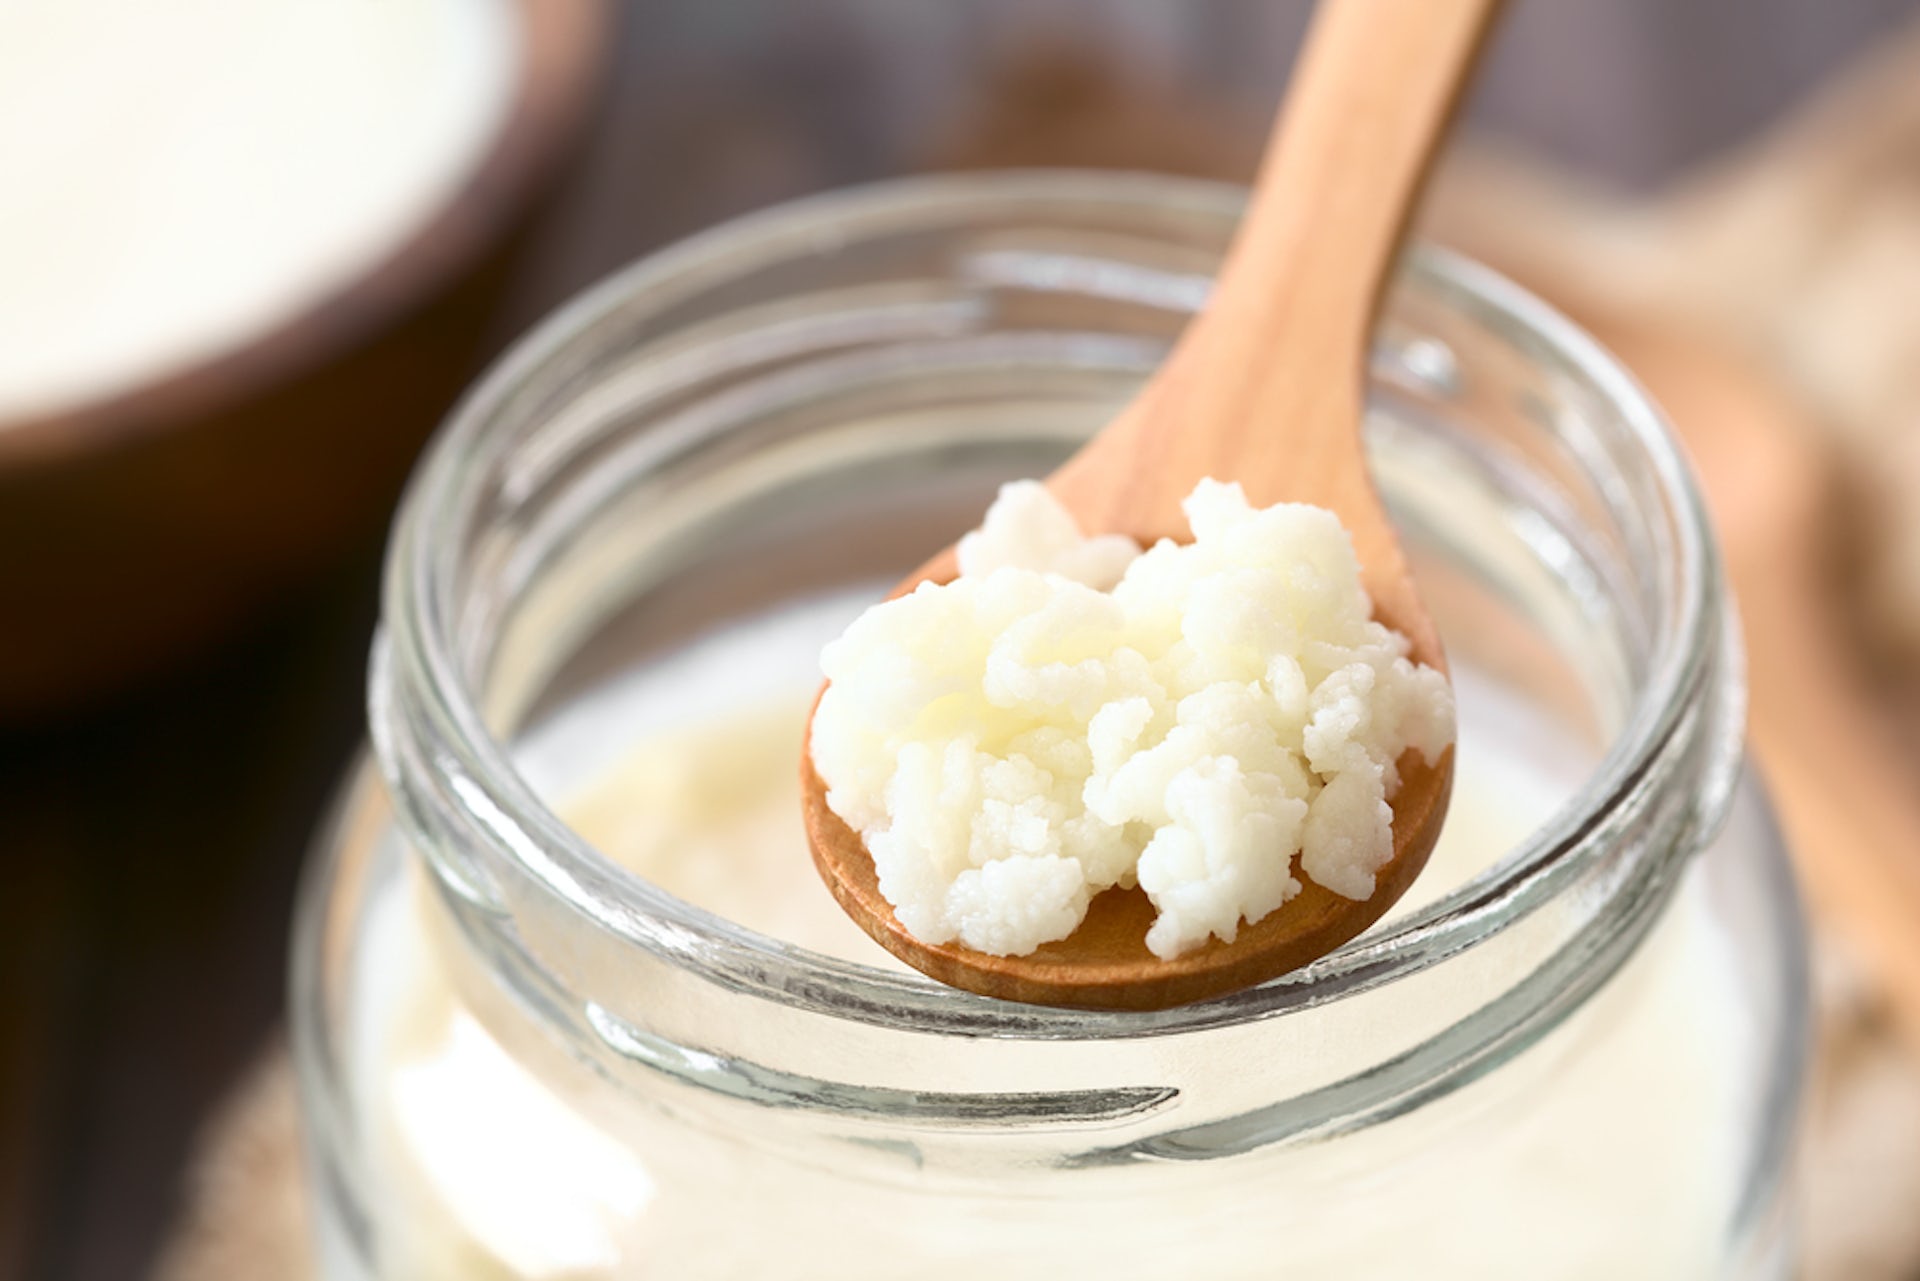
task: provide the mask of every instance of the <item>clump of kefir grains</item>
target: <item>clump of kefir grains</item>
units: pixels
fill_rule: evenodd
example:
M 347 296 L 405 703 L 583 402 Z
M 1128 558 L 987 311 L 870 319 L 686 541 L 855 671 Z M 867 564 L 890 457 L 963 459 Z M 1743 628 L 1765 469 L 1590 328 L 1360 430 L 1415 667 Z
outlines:
M 1367 899 L 1392 852 L 1390 803 L 1399 783 L 1394 763 L 1409 749 L 1434 762 L 1454 738 L 1453 692 L 1441 672 L 1410 662 L 1405 638 L 1374 621 L 1348 534 L 1332 512 L 1299 503 L 1252 509 L 1239 486 L 1204 480 L 1184 503 L 1193 541 L 1144 550 L 1124 537 L 1087 538 L 1041 484 L 1027 481 L 1005 486 L 979 531 L 960 542 L 958 578 L 872 607 L 822 653 L 827 687 L 813 721 L 811 752 L 831 809 L 859 833 L 874 859 L 881 890 L 908 931 L 929 944 L 958 941 L 983 953 L 1017 956 L 1072 933 L 1102 889 L 1140 885 L 1158 913 L 1145 942 L 1168 959 L 1266 916 L 1300 891 L 1300 874 L 1349 899 Z

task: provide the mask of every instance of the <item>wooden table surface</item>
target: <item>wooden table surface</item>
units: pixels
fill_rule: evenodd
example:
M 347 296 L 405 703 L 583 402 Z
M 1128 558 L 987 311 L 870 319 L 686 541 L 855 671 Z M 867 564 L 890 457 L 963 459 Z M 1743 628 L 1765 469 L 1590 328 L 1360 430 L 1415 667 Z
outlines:
M 100 1281 L 144 1275 L 175 1204 L 181 1165 L 209 1108 L 273 1035 L 282 1006 L 287 925 L 300 861 L 332 787 L 358 743 L 381 530 L 368 530 L 360 548 L 247 634 L 156 685 L 53 724 L 0 730 L 0 1278 Z M 603 120 L 545 219 L 510 302 L 495 323 L 496 347 L 562 298 L 624 260 L 719 218 L 796 194 L 952 161 L 1093 162 L 1231 173 L 1253 150 L 1298 21 L 1264 4 L 1222 4 L 1211 19 L 1144 18 L 1142 7 L 1084 0 L 885 8 L 838 0 L 797 7 L 767 0 L 713 6 L 682 0 L 630 7 Z M 1912 11 L 1911 0 L 1850 0 L 1821 7 L 1821 23 L 1787 0 L 1689 5 L 1688 29 L 1674 36 L 1663 1 L 1541 0 L 1523 10 L 1495 60 L 1476 117 L 1635 181 L 1658 178 L 1764 119 L 1879 25 Z M 1120 81 L 1170 125 L 1156 137 L 1095 142 L 1085 128 L 1005 130 L 1006 98 L 1102 119 Z M 1593 65 L 1595 51 L 1635 71 L 1624 98 Z M 1079 68 L 1079 102 L 1048 102 L 1062 66 Z M 1700 59 L 1648 58 L 1677 38 Z M 1714 42 L 1716 20 L 1742 33 L 1731 47 Z M 1559 112 L 1535 107 L 1550 86 Z

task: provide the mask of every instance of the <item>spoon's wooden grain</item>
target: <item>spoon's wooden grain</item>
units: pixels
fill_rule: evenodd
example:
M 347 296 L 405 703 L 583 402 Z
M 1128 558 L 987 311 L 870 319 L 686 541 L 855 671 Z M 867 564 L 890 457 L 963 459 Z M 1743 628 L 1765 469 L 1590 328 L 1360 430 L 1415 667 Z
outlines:
M 1367 359 L 1375 313 L 1431 160 L 1501 0 L 1322 0 L 1242 224 L 1209 302 L 1138 399 L 1046 482 L 1088 533 L 1123 532 L 1144 543 L 1188 534 L 1179 502 L 1205 477 L 1238 481 L 1256 506 L 1299 500 L 1334 510 L 1351 534 L 1377 618 L 1409 637 L 1416 660 L 1444 669 L 1444 655 L 1367 470 L 1360 433 Z M 953 986 L 1007 999 L 1075 1007 L 1152 1009 L 1217 995 L 1278 976 L 1328 953 L 1372 924 L 1411 884 L 1437 840 L 1452 780 L 1452 750 L 1431 766 L 1408 752 L 1394 806 L 1394 855 L 1367 901 L 1344 900 L 1302 875 L 1303 893 L 1226 943 L 1215 940 L 1169 962 L 1151 955 L 1143 941 L 1154 911 L 1141 890 L 1102 893 L 1075 934 L 1026 956 L 996 958 L 956 944 L 930 945 L 906 932 L 879 891 L 872 861 L 859 837 L 831 812 L 809 756 L 803 763 L 805 821 L 817 868 L 844 909 L 875 939 L 909 964 Z M 949 550 L 901 584 L 953 577 Z

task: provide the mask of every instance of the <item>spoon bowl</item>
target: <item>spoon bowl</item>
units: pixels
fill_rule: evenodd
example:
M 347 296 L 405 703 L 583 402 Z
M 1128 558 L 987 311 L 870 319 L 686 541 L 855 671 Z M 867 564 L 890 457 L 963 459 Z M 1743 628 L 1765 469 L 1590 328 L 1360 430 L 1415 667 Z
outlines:
M 1434 765 L 1410 751 L 1398 761 L 1403 783 L 1394 803 L 1394 856 L 1377 874 L 1374 895 L 1359 901 L 1344 898 L 1302 875 L 1300 892 L 1279 909 L 1253 923 L 1243 923 L 1232 943 L 1217 940 L 1168 960 L 1152 954 L 1144 942 L 1156 912 L 1143 889 L 1113 887 L 1095 896 L 1083 921 L 1069 937 L 1021 956 L 994 956 L 954 943 L 930 944 L 913 935 L 898 920 L 880 888 L 873 862 L 859 836 L 826 805 L 825 785 L 807 759 L 802 776 L 804 818 L 816 869 L 843 910 L 883 947 L 910 966 L 950 986 L 1008 1000 L 1081 1009 L 1163 1009 L 1226 994 L 1298 969 L 1335 950 L 1374 924 L 1411 887 L 1437 841 L 1451 788 L 1453 752 L 1450 747 Z

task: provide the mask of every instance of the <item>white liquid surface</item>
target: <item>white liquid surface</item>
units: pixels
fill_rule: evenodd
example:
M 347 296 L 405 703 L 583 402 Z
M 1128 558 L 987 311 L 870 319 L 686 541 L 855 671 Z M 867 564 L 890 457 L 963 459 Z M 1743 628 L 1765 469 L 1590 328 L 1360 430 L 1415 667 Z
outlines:
M 379 263 L 443 204 L 473 168 L 504 119 L 518 69 L 516 17 L 508 0 L 8 0 L 0 5 L 0 334 L 0 424 L 110 396 L 223 353 L 271 329 Z
M 1494 1075 L 1386 1124 L 1244 1162 L 1188 1163 L 1097 1174 L 1043 1197 L 964 1195 L 846 1181 L 668 1118 L 625 1116 L 586 1076 L 563 1087 L 522 1065 L 458 1000 L 436 957 L 417 879 L 405 878 L 370 913 L 357 1072 L 377 1113 L 375 1147 L 392 1183 L 390 1276 L 979 1278 L 987 1240 L 993 1277 L 1281 1277 L 1336 1281 L 1410 1277 L 1686 1281 L 1717 1275 L 1736 1177 L 1743 1043 L 1731 955 L 1697 884 L 1687 886 L 1633 961 L 1567 1023 Z M 852 593 L 744 623 L 594 693 L 529 735 L 519 755 L 528 778 L 602 851 L 683 897 L 778 938 L 880 966 L 894 963 L 841 914 L 812 872 L 800 832 L 795 764 L 816 652 L 870 596 Z M 1455 797 L 1440 848 L 1401 912 L 1453 889 L 1510 850 L 1552 813 L 1586 763 L 1486 680 L 1458 672 L 1461 724 Z

